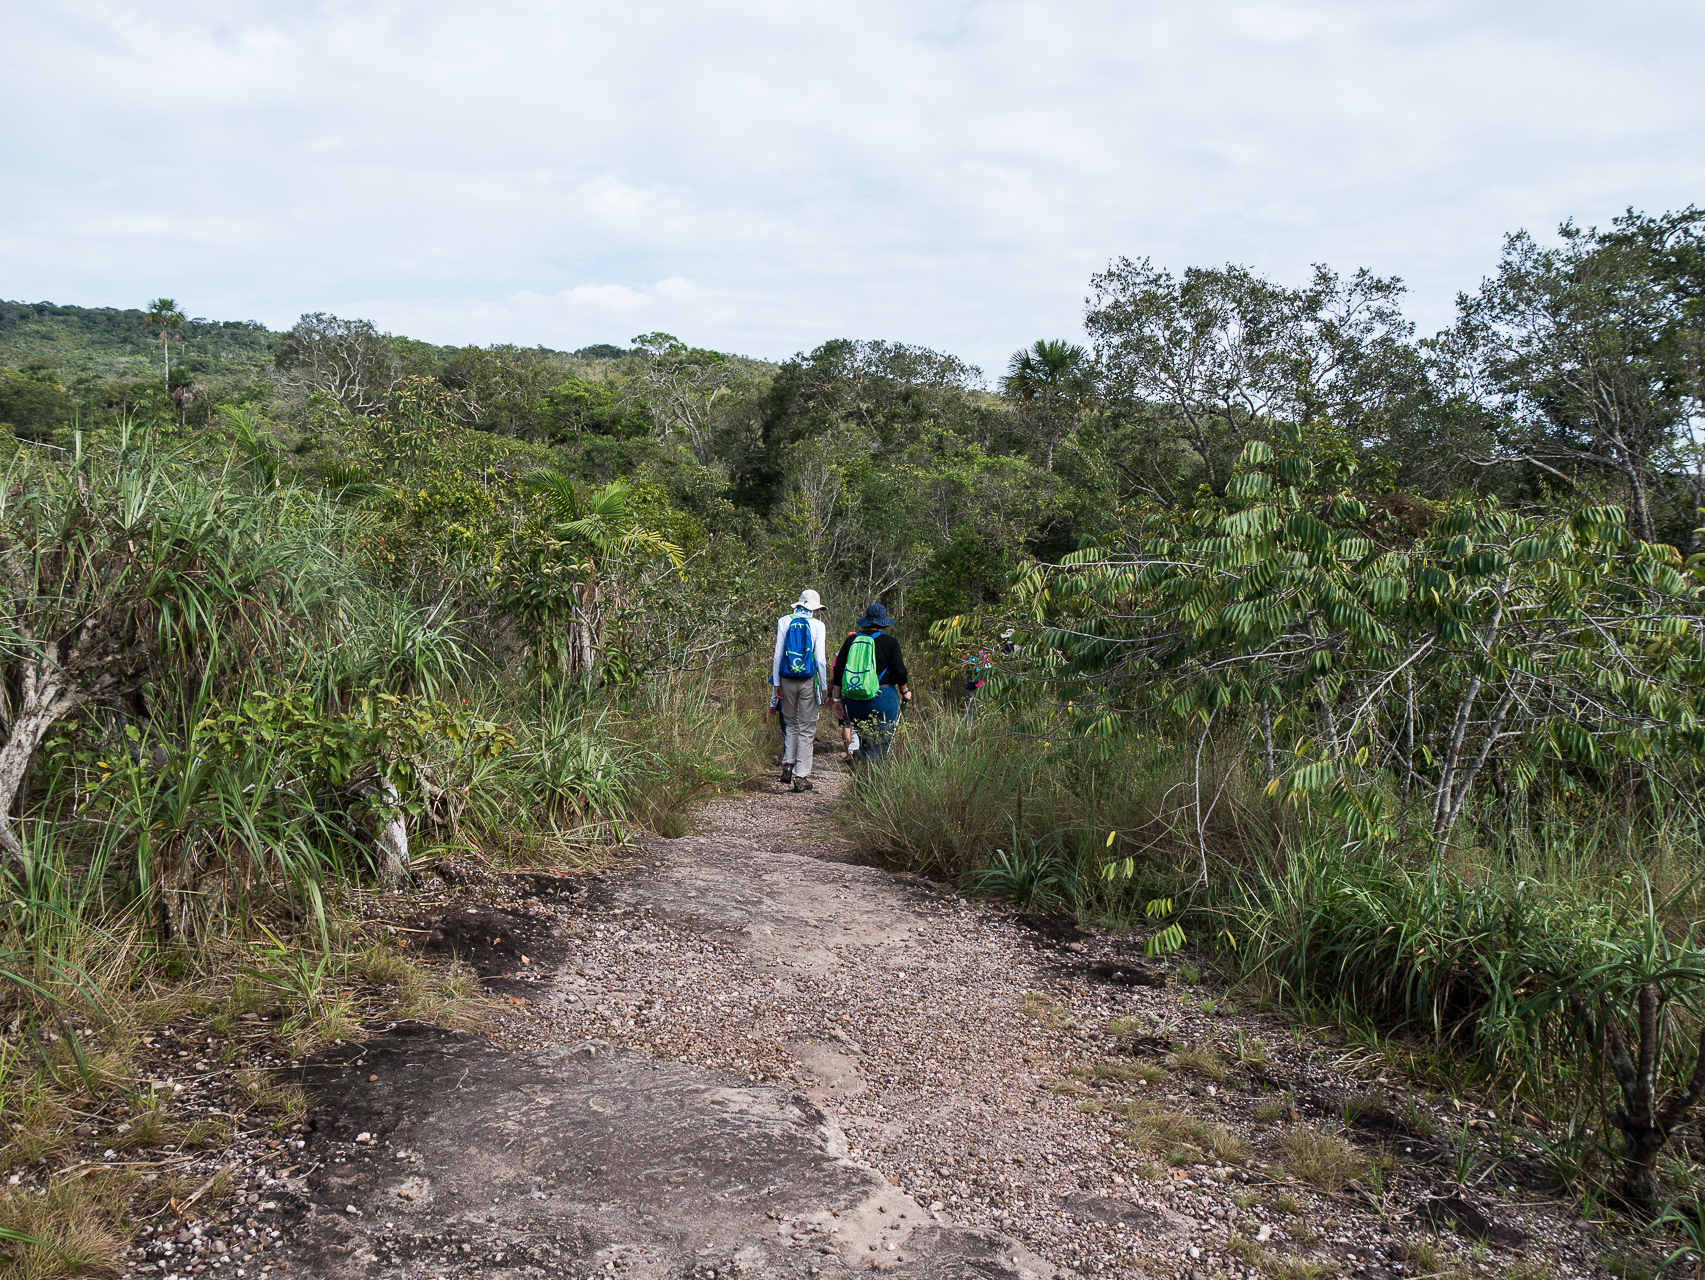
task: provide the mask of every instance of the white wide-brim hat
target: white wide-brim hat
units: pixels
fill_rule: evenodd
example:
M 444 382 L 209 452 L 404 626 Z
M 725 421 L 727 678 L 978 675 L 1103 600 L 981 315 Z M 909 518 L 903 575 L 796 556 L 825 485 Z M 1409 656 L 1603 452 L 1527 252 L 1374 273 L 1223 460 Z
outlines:
M 813 611 L 820 609 L 824 607 L 818 593 L 811 589 L 806 589 L 792 607 L 797 608 L 803 607 Z

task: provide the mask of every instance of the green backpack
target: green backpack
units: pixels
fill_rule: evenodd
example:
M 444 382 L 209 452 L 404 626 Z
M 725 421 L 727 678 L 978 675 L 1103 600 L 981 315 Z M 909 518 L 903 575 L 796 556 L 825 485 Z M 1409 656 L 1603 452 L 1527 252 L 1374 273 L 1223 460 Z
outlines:
M 876 698 L 880 691 L 880 677 L 875 664 L 874 649 L 874 634 L 861 634 L 854 637 L 849 648 L 842 675 L 842 694 L 845 699 L 870 700 Z

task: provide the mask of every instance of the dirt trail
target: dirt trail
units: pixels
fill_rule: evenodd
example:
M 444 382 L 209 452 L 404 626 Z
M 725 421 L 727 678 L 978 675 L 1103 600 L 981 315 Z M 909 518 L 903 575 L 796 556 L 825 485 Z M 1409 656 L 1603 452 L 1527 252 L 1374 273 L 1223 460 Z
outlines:
M 1324 1273 L 1392 1277 L 1418 1271 L 1406 1237 L 1436 1236 L 1434 1224 L 1398 1231 L 1403 1211 L 1434 1203 L 1432 1175 L 1384 1184 L 1382 1205 L 1314 1192 L 1271 1166 L 1288 1119 L 1329 1128 L 1346 1100 L 1386 1089 L 1377 1062 L 1335 1059 L 1273 1018 L 1227 1014 L 1200 990 L 1130 986 L 1136 944 L 970 903 L 937 886 L 851 863 L 831 818 L 844 774 L 824 760 L 811 794 L 771 787 L 711 806 L 694 837 L 646 842 L 550 915 L 536 898 L 446 917 L 440 934 L 478 947 L 493 986 L 533 1005 L 543 1048 L 509 1052 L 474 1038 L 405 1027 L 314 1060 L 303 1076 L 317 1102 L 309 1177 L 295 1181 L 284 1261 L 295 1274 L 423 1278 L 456 1276 L 831 1277 L 872 1270 L 912 1277 L 1218 1276 L 1277 1274 L 1289 1259 Z M 1553 1204 L 1530 1195 L 1461 1246 L 1463 1265 L 1483 1272 L 1566 1232 Z M 1448 1155 L 1389 1110 L 1375 1114 L 1374 1139 L 1439 1165 Z M 1593 1264 L 1571 1248 L 1547 1250 L 1551 1275 L 1586 1273 Z
M 320 1166 L 303 1181 L 279 1266 L 317 1276 L 558 1275 L 828 1277 L 872 1270 L 903 1277 L 1054 1277 L 1063 1273 L 1006 1234 L 961 1226 L 908 1195 L 856 1154 L 825 1103 L 857 1089 L 857 1053 L 837 1023 L 797 1035 L 797 1049 L 820 1073 L 807 1091 L 754 1082 L 753 1076 L 614 1045 L 594 1010 L 629 997 L 598 976 L 600 924 L 569 941 L 563 965 L 533 989 L 561 1043 L 532 1053 L 501 1050 L 480 1039 L 407 1026 L 317 1057 L 302 1076 L 318 1106 L 308 1153 Z M 590 916 L 672 921 L 671 936 L 752 965 L 752 974 L 808 973 L 827 978 L 872 950 L 913 947 L 910 933 L 925 917 L 908 906 L 912 894 L 868 869 L 836 865 L 731 835 L 655 842 L 593 886 Z M 625 986 L 692 971 L 670 954 L 680 942 L 624 947 L 637 963 Z M 826 814 L 835 797 L 832 774 L 821 793 L 767 795 L 783 820 Z M 720 981 L 684 997 L 708 1009 L 727 1004 L 728 987 Z M 470 911 L 483 924 L 519 916 Z

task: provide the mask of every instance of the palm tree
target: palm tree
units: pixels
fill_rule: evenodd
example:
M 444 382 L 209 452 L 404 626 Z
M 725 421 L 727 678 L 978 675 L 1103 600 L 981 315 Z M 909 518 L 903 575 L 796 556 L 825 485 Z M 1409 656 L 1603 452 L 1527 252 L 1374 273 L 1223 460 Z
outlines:
M 166 394 L 170 397 L 169 366 L 169 342 L 171 338 L 180 335 L 182 327 L 187 321 L 174 299 L 162 297 L 151 301 L 144 324 L 150 329 L 159 329 L 164 359 Z
M 1002 383 L 1003 394 L 1022 405 L 1026 417 L 1034 421 L 1046 443 L 1046 469 L 1051 471 L 1056 445 L 1096 392 L 1093 358 L 1085 348 L 1062 340 L 1037 340 L 1031 347 L 1014 352 Z
M 618 480 L 582 498 L 572 481 L 558 473 L 540 470 L 527 476 L 527 487 L 544 498 L 549 518 L 545 530 L 552 551 L 571 560 L 567 567 L 581 580 L 574 586 L 566 644 L 559 660 L 569 674 L 590 674 L 603 641 L 604 621 L 599 599 L 601 565 L 612 556 L 635 553 L 667 556 L 678 566 L 682 560 L 681 549 L 654 530 L 643 528 L 627 505 L 633 486 Z

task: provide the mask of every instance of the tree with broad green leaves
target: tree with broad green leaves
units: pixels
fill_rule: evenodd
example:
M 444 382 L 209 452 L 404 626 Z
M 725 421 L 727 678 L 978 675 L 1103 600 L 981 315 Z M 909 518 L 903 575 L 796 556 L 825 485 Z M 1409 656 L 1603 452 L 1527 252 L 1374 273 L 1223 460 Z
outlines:
M 683 437 L 701 467 L 713 463 L 718 409 L 722 402 L 732 397 L 743 378 L 740 366 L 724 353 L 688 347 L 672 335 L 656 332 L 637 336 L 633 346 L 642 359 L 638 379 L 640 391 L 653 416 L 660 437 L 676 435 Z
M 1366 465 L 1426 404 L 1428 389 L 1424 361 L 1412 342 L 1413 327 L 1401 314 L 1402 283 L 1362 270 L 1347 279 L 1320 265 L 1303 288 L 1285 287 L 1242 267 L 1189 268 L 1178 278 L 1142 259 L 1119 259 L 1094 277 L 1086 324 L 1101 368 L 1102 390 L 1110 405 L 1136 427 L 1123 446 L 1157 499 L 1184 502 L 1199 482 L 1223 493 L 1246 441 L 1273 438 L 1288 424 L 1331 423 L 1346 456 Z
M 1273 795 L 1327 808 L 1356 841 L 1384 843 L 1417 827 L 1436 844 L 1448 842 L 1471 797 L 1488 786 L 1506 797 L 1539 785 L 1562 791 L 1632 771 L 1656 794 L 1690 805 L 1705 744 L 1705 633 L 1698 576 L 1671 547 L 1633 538 L 1620 508 L 1605 505 L 1551 517 L 1523 515 L 1491 502 L 1444 506 L 1419 536 L 1394 526 L 1343 484 L 1321 494 L 1313 461 L 1251 440 L 1221 496 L 1186 511 L 1154 510 L 1122 550 L 1092 549 L 1024 569 L 1011 592 L 1009 618 L 1028 630 L 1034 665 L 1092 738 L 1136 729 L 1193 751 L 1213 735 L 1260 759 Z M 952 622 L 937 629 L 952 644 Z

